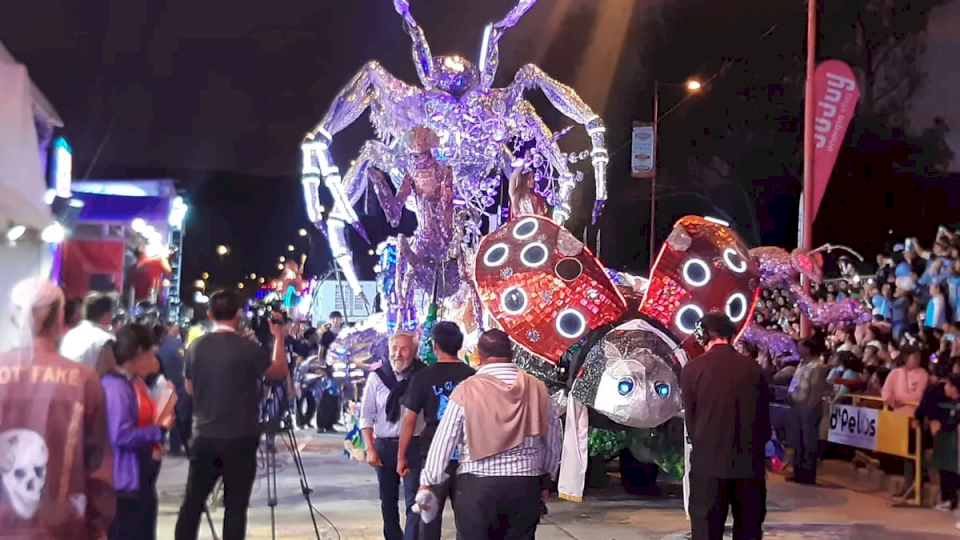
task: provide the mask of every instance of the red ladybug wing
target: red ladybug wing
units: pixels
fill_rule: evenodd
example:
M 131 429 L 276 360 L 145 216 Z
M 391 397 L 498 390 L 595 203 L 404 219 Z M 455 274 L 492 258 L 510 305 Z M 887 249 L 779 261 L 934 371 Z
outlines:
M 547 218 L 536 216 L 525 216 L 505 224 L 482 240 L 477 252 L 475 276 L 480 299 L 501 327 L 520 345 L 555 364 L 566 350 L 583 339 L 591 330 L 620 319 L 627 310 L 626 302 L 595 256 L 568 231 Z
M 691 335 L 698 319 L 708 312 L 724 312 L 737 325 L 739 334 L 751 318 L 759 291 L 759 272 L 744 243 L 728 226 L 697 216 L 686 216 L 677 222 L 670 236 L 662 247 L 640 309 L 641 313 L 654 319 L 682 340 Z M 702 351 L 693 339 L 684 341 L 684 347 L 692 358 Z

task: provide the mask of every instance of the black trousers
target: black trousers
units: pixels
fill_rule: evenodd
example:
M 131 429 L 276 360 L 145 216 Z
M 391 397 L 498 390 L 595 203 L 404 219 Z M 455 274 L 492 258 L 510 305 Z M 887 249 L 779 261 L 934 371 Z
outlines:
M 143 532 L 139 537 L 145 540 L 156 540 L 157 536 L 158 504 L 157 483 L 161 466 L 160 461 L 156 461 L 150 456 L 145 456 L 141 459 L 140 474 L 140 495 L 142 515 L 142 522 L 141 527 Z
M 823 411 L 821 407 L 817 406 L 812 408 L 800 407 L 792 407 L 790 411 L 791 425 L 791 445 L 794 450 L 793 460 L 794 476 L 796 482 L 804 484 L 814 484 L 816 480 L 819 455 L 820 435 L 820 424 Z
M 179 454 L 184 450 L 185 446 L 189 445 L 189 437 L 192 431 L 192 398 L 185 390 L 181 393 L 178 389 L 177 395 L 179 399 L 175 405 L 175 429 L 170 431 L 169 436 L 170 452 L 174 454 Z
M 317 419 L 317 428 L 323 430 L 332 431 L 339 420 L 341 410 L 338 396 L 333 394 L 323 393 L 318 406 Z
M 691 522 L 692 540 L 722 540 L 729 507 L 732 507 L 734 520 L 733 540 L 762 540 L 762 526 L 766 513 L 766 477 L 743 479 L 720 479 L 696 475 L 691 472 L 689 509 Z
M 108 530 L 108 540 L 147 540 L 152 537 L 147 535 L 143 522 L 143 503 L 138 492 L 118 492 L 115 517 Z M 152 539 L 156 537 L 156 530 L 154 526 Z
M 211 439 L 199 437 L 194 441 L 188 476 L 186 494 L 179 513 L 175 531 L 175 540 L 197 540 L 203 507 L 218 478 L 223 477 L 224 500 L 223 540 L 243 540 L 246 534 L 247 511 L 257 468 L 259 437 L 248 437 L 236 439 Z
M 418 540 L 440 540 L 442 532 L 443 511 L 448 498 L 455 504 L 456 468 L 456 462 L 451 462 L 447 469 L 450 476 L 438 486 L 432 486 L 432 490 L 438 501 L 438 509 L 437 516 L 429 523 L 421 522 L 418 536 Z M 421 472 L 426 463 L 426 456 L 421 462 Z
M 458 540 L 533 540 L 541 516 L 540 477 L 483 477 L 467 474 L 457 476 L 453 501 Z
M 939 470 L 940 479 L 941 499 L 944 502 L 950 502 L 952 510 L 958 508 L 958 490 L 960 490 L 960 475 L 954 472 Z
M 115 518 L 108 531 L 108 540 L 156 540 L 157 534 L 158 499 L 156 487 L 161 462 L 153 460 L 150 454 L 144 450 L 138 457 L 140 487 L 138 491 L 124 492 L 117 492 L 117 509 Z

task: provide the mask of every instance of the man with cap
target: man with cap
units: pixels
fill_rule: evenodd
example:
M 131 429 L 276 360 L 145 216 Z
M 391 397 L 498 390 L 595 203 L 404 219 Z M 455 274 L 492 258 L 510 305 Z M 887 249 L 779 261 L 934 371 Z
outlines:
M 731 343 L 736 333 L 736 326 L 722 313 L 709 313 L 698 322 L 694 335 L 706 351 L 686 364 L 681 375 L 685 420 L 691 446 L 690 496 L 689 507 L 693 540 L 722 540 L 728 509 L 732 505 L 734 516 L 734 538 L 740 540 L 760 540 L 766 511 L 765 446 L 770 437 L 770 393 L 762 369 L 754 360 L 737 352 Z

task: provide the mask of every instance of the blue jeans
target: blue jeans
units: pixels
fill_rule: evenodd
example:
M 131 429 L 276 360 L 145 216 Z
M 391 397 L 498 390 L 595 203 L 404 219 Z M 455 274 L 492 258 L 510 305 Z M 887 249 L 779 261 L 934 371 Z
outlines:
M 402 479 L 397 472 L 399 444 L 397 439 L 376 438 L 374 446 L 382 462 L 382 466 L 375 468 L 379 486 L 384 540 L 416 540 L 420 522 L 419 515 L 411 510 L 420 484 L 421 461 L 419 439 L 415 437 L 411 442 L 407 454 L 407 460 L 410 473 Z M 402 482 L 406 513 L 405 529 L 401 529 L 398 505 L 399 501 L 401 480 Z

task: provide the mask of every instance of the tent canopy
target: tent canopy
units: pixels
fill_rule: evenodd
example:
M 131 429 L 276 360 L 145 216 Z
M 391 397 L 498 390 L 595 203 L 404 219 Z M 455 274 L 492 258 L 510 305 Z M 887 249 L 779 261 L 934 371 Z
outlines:
M 10 222 L 41 230 L 50 224 L 53 218 L 50 210 L 43 200 L 46 186 L 35 121 L 33 106 L 34 100 L 31 94 L 31 83 L 24 65 L 0 62 L 0 229 L 5 229 Z
M 34 112 L 38 119 L 54 127 L 62 127 L 65 125 L 57 112 L 47 98 L 31 80 L 28 84 Z M 0 64 L 19 64 L 13 56 L 0 41 Z

